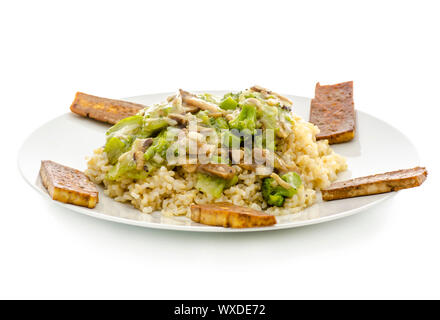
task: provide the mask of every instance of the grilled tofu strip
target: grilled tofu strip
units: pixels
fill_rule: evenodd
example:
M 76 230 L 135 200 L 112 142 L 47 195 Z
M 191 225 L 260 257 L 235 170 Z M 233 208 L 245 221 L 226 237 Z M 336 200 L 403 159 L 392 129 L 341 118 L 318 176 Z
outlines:
M 355 135 L 355 126 L 356 118 L 353 97 L 353 81 L 331 85 L 321 86 L 318 82 L 315 89 L 315 98 L 312 99 L 310 113 L 310 122 L 316 125 L 320 129 L 320 133 L 316 136 L 317 140 L 327 139 L 329 144 L 333 144 L 345 142 L 352 140 Z
M 416 167 L 414 168 L 401 170 L 363 177 L 335 183 L 328 188 L 322 190 L 322 198 L 327 201 L 339 199 L 384 193 L 409 188 L 420 186 L 427 178 L 427 170 L 423 167 Z
M 46 160 L 41 162 L 40 174 L 43 184 L 48 191 L 52 199 L 65 203 L 69 203 L 90 208 L 94 208 L 98 201 L 98 191 L 96 187 L 88 178 L 84 173 L 78 170 L 55 163 L 55 162 Z
M 273 215 L 264 214 L 263 212 L 244 207 L 236 206 L 229 203 L 217 203 L 213 204 L 209 204 L 191 205 L 191 219 L 196 222 L 207 225 L 237 228 L 246 228 L 268 226 L 276 224 L 276 219 Z
M 143 105 L 125 101 L 109 99 L 86 94 L 81 92 L 77 92 L 74 100 L 70 108 L 71 111 L 81 116 L 91 118 L 105 123 L 114 124 L 123 119 L 130 116 L 136 115 L 138 112 L 146 107 Z

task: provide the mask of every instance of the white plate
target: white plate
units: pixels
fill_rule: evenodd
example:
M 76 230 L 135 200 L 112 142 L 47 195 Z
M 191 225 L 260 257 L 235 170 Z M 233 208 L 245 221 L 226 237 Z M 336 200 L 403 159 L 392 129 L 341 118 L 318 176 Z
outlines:
M 162 217 L 159 212 L 144 214 L 127 204 L 119 203 L 104 195 L 100 187 L 99 204 L 93 209 L 55 202 L 65 208 L 97 218 L 128 224 L 152 228 L 175 230 L 215 232 L 236 232 L 263 231 L 290 228 L 329 221 L 354 214 L 381 202 L 396 193 L 391 193 L 326 202 L 320 201 L 299 213 L 277 217 L 277 224 L 269 227 L 235 229 L 207 226 L 196 223 L 185 217 Z M 109 126 L 89 119 L 82 118 L 71 113 L 67 113 L 50 121 L 32 133 L 24 143 L 19 153 L 18 164 L 21 172 L 26 181 L 50 201 L 52 201 L 39 178 L 40 160 L 52 160 L 82 170 L 86 168 L 86 156 L 91 155 L 94 149 L 104 144 L 105 138 L 104 133 Z M 339 175 L 339 180 L 417 166 L 419 162 L 417 151 L 406 136 L 388 124 L 368 114 L 358 111 L 356 138 L 351 142 L 333 146 L 334 150 L 347 158 L 349 170 Z M 306 119 L 309 115 L 310 99 L 292 96 L 287 96 L 294 101 L 294 112 Z M 161 101 L 171 93 L 140 96 L 125 99 L 143 104 L 150 104 Z M 215 94 L 224 94 L 226 91 L 209 91 Z

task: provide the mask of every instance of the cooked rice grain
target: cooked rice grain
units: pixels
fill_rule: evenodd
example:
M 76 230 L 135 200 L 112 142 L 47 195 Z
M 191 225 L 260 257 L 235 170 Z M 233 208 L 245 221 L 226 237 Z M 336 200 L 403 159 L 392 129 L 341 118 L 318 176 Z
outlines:
M 320 131 L 316 126 L 303 120 L 298 117 L 294 117 L 295 123 L 292 133 L 285 139 L 277 144 L 278 153 L 288 165 L 296 165 L 300 170 L 303 184 L 292 198 L 287 198 L 283 207 L 268 207 L 262 198 L 261 187 L 262 179 L 254 173 L 234 166 L 238 173 L 239 182 L 225 191 L 219 199 L 215 199 L 195 189 L 196 173 L 185 173 L 180 167 L 175 170 L 169 170 L 164 166 L 142 181 L 135 181 L 130 179 L 114 182 L 104 179 L 111 166 L 108 162 L 106 153 L 100 148 L 94 151 L 94 155 L 88 159 L 88 167 L 85 172 L 94 182 L 105 186 L 105 194 L 121 202 L 128 202 L 145 213 L 150 213 L 156 210 L 162 210 L 162 214 L 167 216 L 180 215 L 190 216 L 190 205 L 194 203 L 230 202 L 236 205 L 245 206 L 275 215 L 295 213 L 313 204 L 316 200 L 316 190 L 329 186 L 331 182 L 335 180 L 339 172 L 346 170 L 347 166 L 344 158 L 334 153 L 328 144 L 327 140 L 316 141 L 315 135 Z

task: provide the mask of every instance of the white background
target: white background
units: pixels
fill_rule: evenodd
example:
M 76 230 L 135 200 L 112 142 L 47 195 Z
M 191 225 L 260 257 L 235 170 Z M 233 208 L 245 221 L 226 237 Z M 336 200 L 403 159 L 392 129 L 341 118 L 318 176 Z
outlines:
M 0 298 L 231 298 L 439 298 L 440 272 L 439 148 L 438 144 L 439 120 L 440 31 L 439 6 L 435 1 L 304 1 L 300 4 L 286 1 L 224 1 L 211 1 L 10 1 L 0 3 L 1 182 L 0 257 Z M 114 98 L 174 90 L 181 87 L 189 90 L 212 89 L 239 89 L 259 84 L 280 92 L 313 97 L 315 82 L 332 83 L 354 79 L 356 107 L 386 121 L 407 134 L 418 149 L 422 162 L 429 170 L 428 180 L 422 187 L 404 191 L 376 208 L 351 217 L 319 225 L 275 232 L 236 234 L 197 234 L 152 230 L 102 221 L 68 211 L 44 199 L 21 179 L 16 163 L 18 149 L 28 135 L 45 122 L 67 111 L 76 91 Z

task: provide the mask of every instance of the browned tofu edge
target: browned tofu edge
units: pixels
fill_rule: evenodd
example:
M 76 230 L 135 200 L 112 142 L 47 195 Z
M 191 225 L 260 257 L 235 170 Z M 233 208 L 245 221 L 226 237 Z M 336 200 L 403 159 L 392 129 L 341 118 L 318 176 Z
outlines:
M 94 208 L 99 201 L 99 193 L 96 187 L 88 178 L 84 173 L 76 169 L 64 166 L 49 160 L 41 160 L 40 175 L 43 185 L 47 190 L 52 199 L 60 202 L 73 204 L 90 208 Z M 90 183 L 87 190 L 81 190 L 81 187 L 74 188 L 70 188 L 67 186 L 62 186 L 63 182 L 59 180 L 58 175 L 51 170 L 51 166 L 55 165 L 65 168 L 64 170 L 73 172 L 76 176 L 80 175 L 82 179 L 86 179 Z M 70 183 L 75 184 L 75 179 L 71 179 Z
M 237 228 L 246 228 L 268 226 L 276 224 L 276 220 L 275 216 L 264 214 L 263 212 L 243 207 L 235 206 L 228 203 L 217 203 L 213 204 L 209 204 L 191 205 L 191 219 L 196 222 L 207 225 Z
M 104 98 L 91 95 L 80 92 L 77 92 L 70 108 L 72 112 L 81 116 L 91 118 L 98 121 L 113 124 L 127 117 L 134 115 L 146 106 L 139 104 L 126 101 Z
M 356 127 L 356 112 L 354 108 L 353 95 L 353 81 L 349 81 L 332 85 L 322 85 L 318 82 L 315 88 L 315 98 L 311 101 L 309 121 L 317 126 L 321 129 L 321 132 L 316 135 L 316 140 L 328 140 L 329 144 L 336 144 L 350 141 L 355 137 Z M 329 111 L 339 106 L 339 111 L 343 110 L 345 114 L 342 120 L 341 117 L 335 118 L 333 112 Z M 341 96 L 337 94 L 337 90 L 343 90 L 345 96 Z M 319 126 L 322 122 L 326 123 L 325 127 Z
M 422 167 L 414 167 L 416 168 L 399 170 L 380 174 L 372 175 L 334 183 L 329 188 L 321 190 L 322 194 L 322 199 L 327 201 L 376 194 L 385 193 L 420 186 L 426 179 L 428 174 L 426 168 Z
M 318 134 L 316 137 L 317 140 L 323 140 L 327 139 L 329 144 L 337 144 L 347 142 L 352 140 L 355 136 L 355 128 L 352 129 L 354 130 L 351 130 L 343 132 L 336 132 L 331 134 L 323 135 Z

